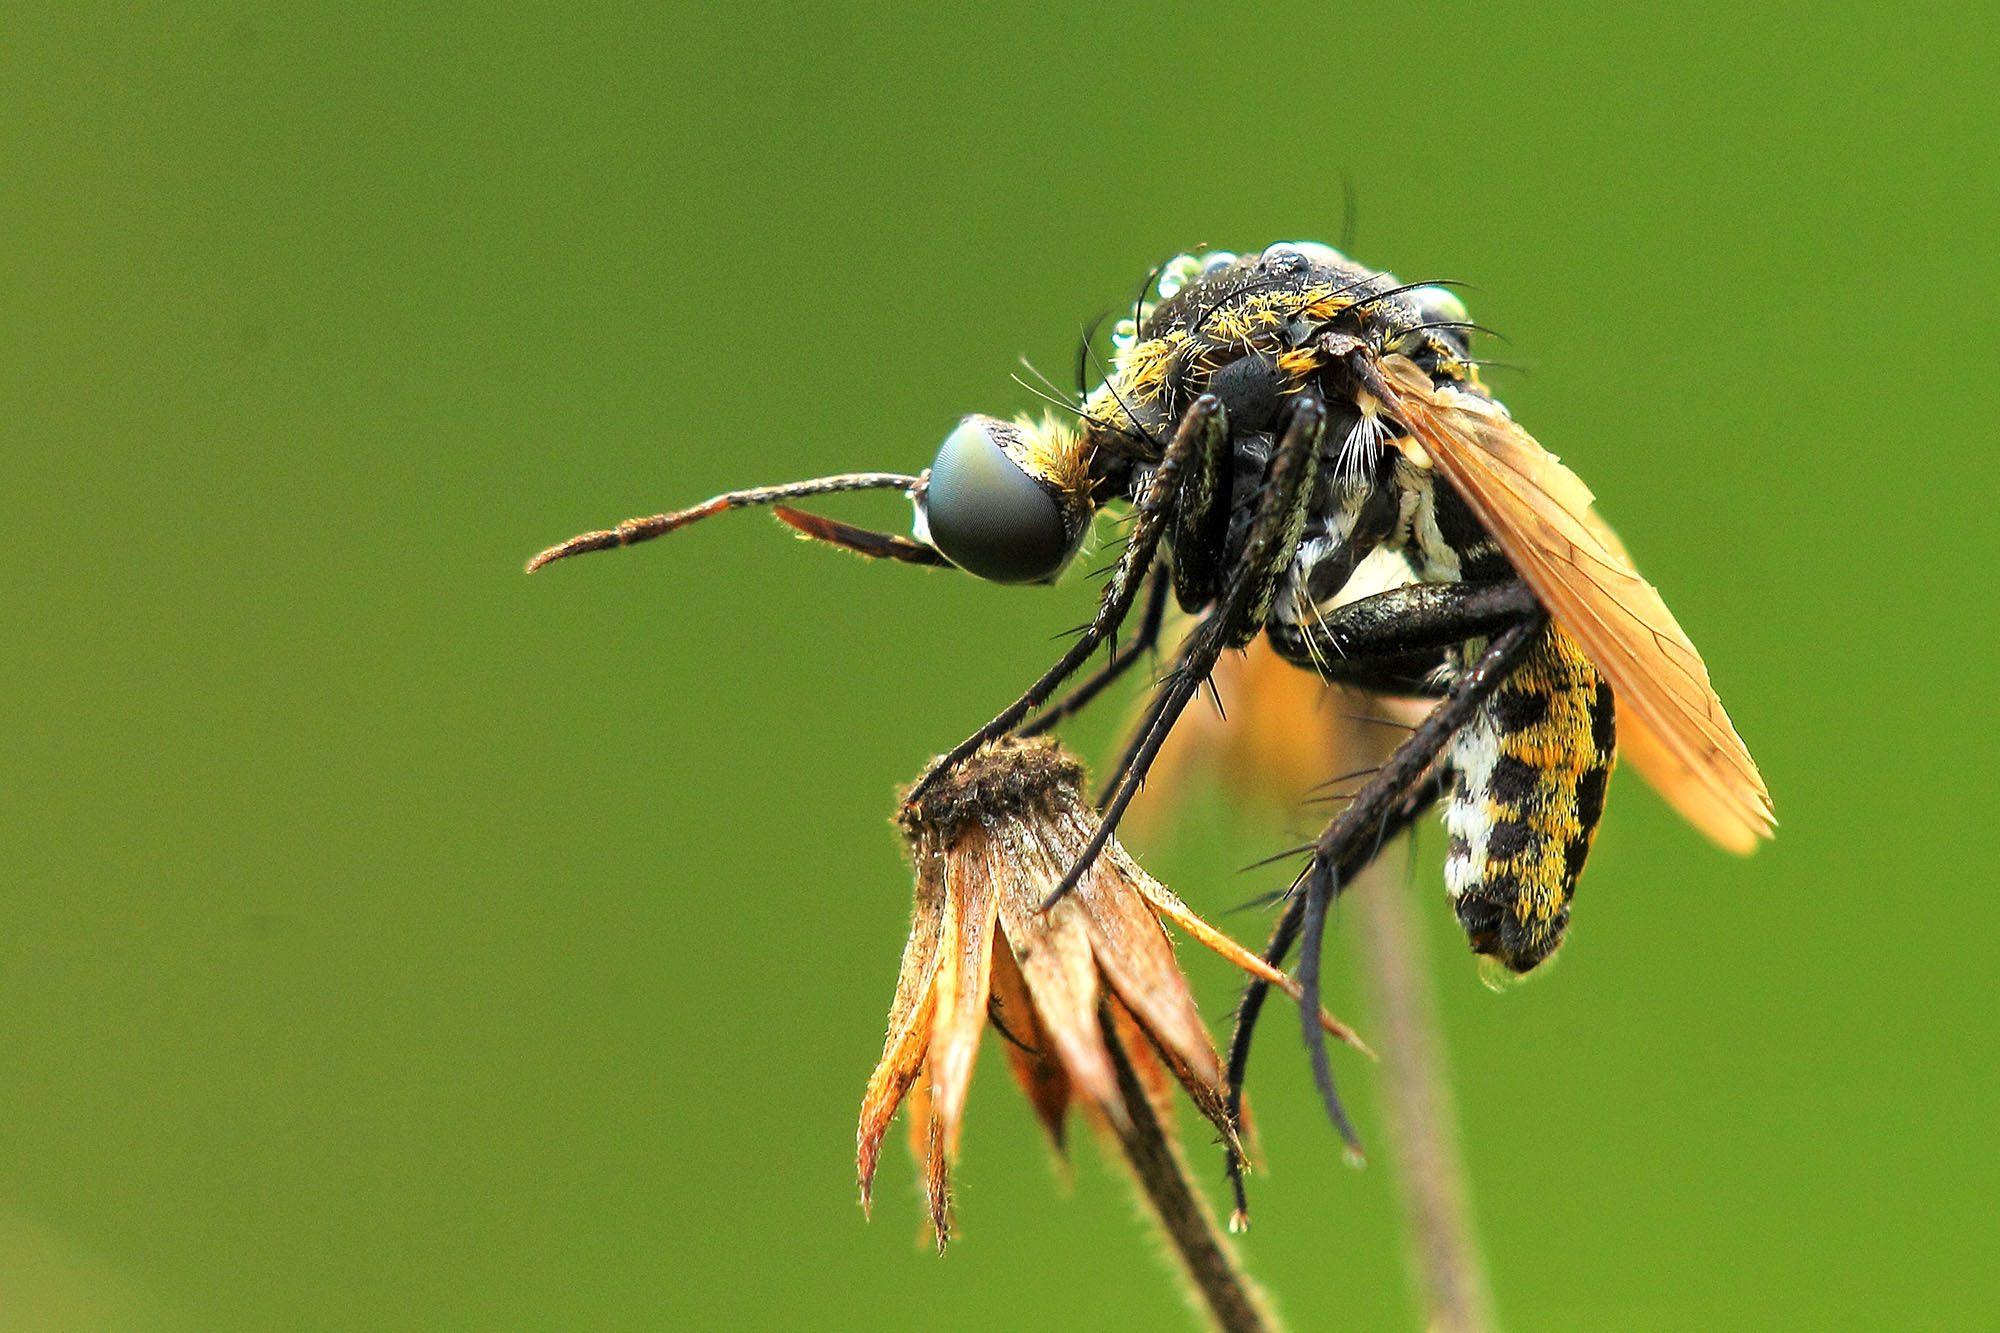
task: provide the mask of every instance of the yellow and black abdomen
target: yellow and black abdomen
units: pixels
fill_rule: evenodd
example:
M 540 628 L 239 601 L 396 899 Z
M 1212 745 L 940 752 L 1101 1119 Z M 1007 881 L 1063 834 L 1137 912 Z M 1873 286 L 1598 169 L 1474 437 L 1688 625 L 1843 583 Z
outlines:
M 1575 886 L 1590 850 L 1615 756 L 1614 698 L 1610 687 L 1575 642 L 1551 623 L 1522 662 L 1450 744 L 1444 756 L 1446 784 L 1443 818 L 1449 838 L 1445 875 L 1457 914 L 1474 950 L 1517 974 L 1528 972 L 1549 957 L 1562 942 Z

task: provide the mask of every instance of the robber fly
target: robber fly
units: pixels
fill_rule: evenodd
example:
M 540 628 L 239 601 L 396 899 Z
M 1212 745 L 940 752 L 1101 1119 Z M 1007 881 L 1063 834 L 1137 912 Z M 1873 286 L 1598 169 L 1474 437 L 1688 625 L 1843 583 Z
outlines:
M 1130 527 L 1091 624 L 1033 687 L 943 759 L 930 780 L 1002 734 L 1040 730 L 1080 706 L 1156 645 L 1168 594 L 1196 618 L 1161 679 L 1106 790 L 1104 827 L 1055 893 L 1068 892 L 1110 835 L 1169 732 L 1224 653 L 1263 635 L 1282 657 L 1326 679 L 1384 693 L 1436 697 L 1437 706 L 1312 844 L 1265 954 L 1277 966 L 1299 945 L 1305 1035 L 1328 1112 L 1351 1142 L 1316 1022 L 1319 956 L 1329 903 L 1386 840 L 1439 803 L 1448 837 L 1446 885 L 1473 950 L 1512 974 L 1531 971 L 1560 945 L 1618 747 L 1685 817 L 1724 847 L 1744 852 L 1775 828 L 1768 791 L 1715 694 L 1700 656 L 1595 510 L 1585 484 L 1517 425 L 1480 383 L 1466 307 L 1443 285 L 1405 284 L 1316 243 L 1282 243 L 1253 254 L 1182 255 L 1152 273 L 1130 318 L 1116 328 L 1111 368 L 1065 419 L 964 417 L 923 474 L 855 473 L 726 494 L 689 509 L 582 535 L 538 555 L 529 565 L 652 538 L 726 509 L 767 504 L 800 533 L 865 555 L 960 569 L 999 583 L 1050 583 L 1072 562 L 1100 508 L 1128 506 Z M 865 530 L 791 508 L 786 502 L 840 491 L 903 489 L 916 509 L 912 538 Z M 1254 984 L 1240 1010 L 1229 1070 L 1237 1096 L 1265 990 Z M 1401 585 L 1366 597 L 1342 598 L 1365 558 L 1398 567 Z M 1137 611 L 1139 629 L 1064 699 L 1055 695 Z

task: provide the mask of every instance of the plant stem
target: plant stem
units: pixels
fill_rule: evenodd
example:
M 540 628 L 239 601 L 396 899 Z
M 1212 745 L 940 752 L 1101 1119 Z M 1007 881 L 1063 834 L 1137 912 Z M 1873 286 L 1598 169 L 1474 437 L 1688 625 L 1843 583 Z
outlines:
M 1444 1333 L 1486 1333 L 1495 1327 L 1492 1299 L 1471 1210 L 1464 1163 L 1457 1142 L 1455 1114 L 1423 937 L 1402 882 L 1408 842 L 1376 861 L 1346 900 L 1354 935 L 1366 955 L 1378 1049 L 1382 1050 L 1385 1116 L 1412 1272 L 1425 1306 L 1426 1328 Z
M 1101 1013 L 1101 1024 L 1117 1075 L 1119 1091 L 1127 1113 L 1127 1126 L 1113 1128 L 1137 1182 L 1157 1218 L 1187 1280 L 1217 1328 L 1226 1333 L 1272 1333 L 1280 1327 L 1265 1308 L 1201 1196 L 1195 1190 L 1177 1147 L 1165 1130 L 1129 1058 L 1109 1011 Z

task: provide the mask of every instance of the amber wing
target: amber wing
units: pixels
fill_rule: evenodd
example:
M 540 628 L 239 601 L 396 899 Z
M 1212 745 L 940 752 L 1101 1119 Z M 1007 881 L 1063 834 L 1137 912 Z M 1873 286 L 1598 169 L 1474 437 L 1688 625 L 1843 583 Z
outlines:
M 1413 361 L 1393 354 L 1380 361 L 1384 401 L 1467 503 L 1559 624 L 1579 642 L 1610 681 L 1619 702 L 1620 744 L 1626 756 L 1682 815 L 1721 846 L 1745 853 L 1775 828 L 1771 800 L 1759 772 L 1718 699 L 1701 658 L 1654 588 L 1636 572 L 1618 540 L 1591 508 L 1592 496 L 1582 481 L 1490 401 L 1451 386 L 1437 387 Z

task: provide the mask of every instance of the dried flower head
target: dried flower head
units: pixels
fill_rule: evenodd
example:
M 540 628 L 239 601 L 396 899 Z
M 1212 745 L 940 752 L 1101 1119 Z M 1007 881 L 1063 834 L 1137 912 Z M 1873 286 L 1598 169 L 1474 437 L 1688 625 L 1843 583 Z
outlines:
M 1005 738 L 978 752 L 906 810 L 901 820 L 916 873 L 915 909 L 881 1059 L 866 1088 L 858 1131 L 858 1170 L 864 1205 L 869 1201 L 882 1142 L 899 1104 L 911 1102 L 913 1137 L 940 1249 L 950 1230 L 949 1176 L 981 1032 L 989 1020 L 1004 1036 L 1011 1070 L 1059 1149 L 1073 1101 L 1117 1131 L 1128 1124 L 1128 1107 L 1120 1093 L 1118 1064 L 1129 1061 L 1158 1111 L 1170 1109 L 1169 1075 L 1230 1143 L 1236 1134 L 1225 1104 L 1223 1071 L 1161 921 L 1171 921 L 1203 944 L 1296 997 L 1297 985 L 1207 924 L 1137 865 L 1114 838 L 1069 895 L 1045 910 L 1045 901 L 1090 842 L 1100 822 L 1082 794 L 1082 766 L 1051 741 Z M 1350 1029 L 1325 1017 L 1328 1032 L 1359 1047 Z

